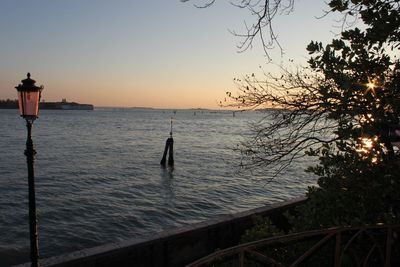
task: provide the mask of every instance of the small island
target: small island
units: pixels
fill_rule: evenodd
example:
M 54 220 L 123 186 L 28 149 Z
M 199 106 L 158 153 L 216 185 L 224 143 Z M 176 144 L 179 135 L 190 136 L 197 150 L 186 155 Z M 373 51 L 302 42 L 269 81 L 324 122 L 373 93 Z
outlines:
M 41 108 L 39 109 L 50 110 L 93 110 L 94 106 L 91 104 L 82 104 L 74 102 L 68 102 L 65 98 L 60 102 L 40 102 L 39 107 Z M 0 100 L 0 109 L 18 109 L 18 100 L 12 100 L 9 99 L 5 100 Z

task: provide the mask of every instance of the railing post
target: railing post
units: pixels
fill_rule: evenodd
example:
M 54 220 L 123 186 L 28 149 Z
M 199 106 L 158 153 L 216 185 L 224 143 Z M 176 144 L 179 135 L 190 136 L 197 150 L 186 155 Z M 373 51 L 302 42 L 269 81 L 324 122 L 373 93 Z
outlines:
M 386 248 L 386 252 L 385 267 L 390 267 L 391 263 L 391 254 L 392 236 L 392 226 L 388 226 L 387 231 Z
M 244 267 L 245 266 L 244 263 L 244 250 L 241 250 L 239 256 L 239 265 L 240 267 Z
M 341 236 L 342 232 L 340 231 L 338 231 L 336 235 L 335 251 L 334 266 L 336 267 L 340 267 L 341 265 Z

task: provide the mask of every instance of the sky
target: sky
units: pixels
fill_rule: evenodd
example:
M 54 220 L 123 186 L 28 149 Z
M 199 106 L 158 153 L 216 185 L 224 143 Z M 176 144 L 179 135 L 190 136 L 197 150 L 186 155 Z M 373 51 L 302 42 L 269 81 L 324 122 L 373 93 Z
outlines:
M 225 91 L 235 91 L 234 79 L 258 71 L 260 66 L 265 70 L 274 69 L 273 65 L 269 64 L 260 45 L 256 42 L 253 48 L 239 54 L 236 46 L 241 41 L 229 31 L 243 32 L 245 21 L 250 22 L 252 18 L 247 11 L 233 7 L 227 0 L 217 0 L 211 8 L 199 9 L 194 7 L 192 2 L 183 3 L 178 0 L 46 0 L 1 0 L 0 8 L 0 99 L 16 99 L 16 87 L 29 71 L 38 84 L 43 86 L 42 99 L 48 102 L 65 98 L 69 101 L 93 104 L 98 107 L 208 108 L 217 109 L 219 101 L 225 99 Z M 311 40 L 327 42 L 334 37 L 336 21 L 332 16 L 318 19 L 326 8 L 325 1 L 297 0 L 294 13 L 288 16 L 283 15 L 274 20 L 274 27 L 285 52 L 283 58 L 278 49 L 271 50 L 271 56 L 276 64 L 293 58 L 298 64 L 305 64 L 307 56 L 306 47 Z

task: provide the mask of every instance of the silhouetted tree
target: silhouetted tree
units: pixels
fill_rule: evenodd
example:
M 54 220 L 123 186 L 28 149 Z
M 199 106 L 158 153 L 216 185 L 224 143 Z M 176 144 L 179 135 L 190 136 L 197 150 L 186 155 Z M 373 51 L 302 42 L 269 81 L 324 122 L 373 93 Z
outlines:
M 293 70 L 283 69 L 279 75 L 267 74 L 261 79 L 251 75 L 236 81 L 239 89 L 236 93 L 227 92 L 233 101 L 231 105 L 246 109 L 263 108 L 275 108 L 266 115 L 270 118 L 253 126 L 254 137 L 241 144 L 240 150 L 244 156 L 243 167 L 250 169 L 261 168 L 268 169 L 275 168 L 275 174 L 280 172 L 295 159 L 307 155 L 319 158 L 319 163 L 307 170 L 319 176 L 317 188 L 309 188 L 311 200 L 304 212 L 302 226 L 313 228 L 333 225 L 398 220 L 400 208 L 398 204 L 400 199 L 399 156 L 391 136 L 394 132 L 394 127 L 399 124 L 400 110 L 400 64 L 399 60 L 400 40 L 400 0 L 331 0 L 328 4 L 329 12 L 340 12 L 343 16 L 343 29 L 340 36 L 324 46 L 321 42 L 312 41 L 307 48 L 310 55 L 307 66 Z M 263 38 L 263 30 L 272 34 L 271 41 L 276 41 L 270 27 L 274 15 L 280 10 L 292 10 L 294 1 L 256 1 L 246 0 L 241 2 L 242 6 L 252 10 L 259 8 L 254 14 L 260 23 L 255 23 L 245 35 L 245 41 L 251 44 L 256 36 L 260 37 L 265 49 L 269 47 Z

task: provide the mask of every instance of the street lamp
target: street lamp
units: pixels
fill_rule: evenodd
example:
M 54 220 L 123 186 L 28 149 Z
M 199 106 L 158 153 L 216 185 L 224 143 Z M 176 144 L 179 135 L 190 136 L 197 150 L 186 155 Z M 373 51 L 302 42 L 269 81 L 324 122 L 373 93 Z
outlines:
M 37 229 L 36 206 L 35 194 L 34 177 L 34 156 L 36 152 L 33 147 L 33 142 L 31 136 L 31 131 L 32 125 L 35 119 L 38 118 L 39 105 L 42 89 L 43 91 L 43 86 L 36 86 L 34 80 L 30 78 L 30 73 L 28 73 L 27 78 L 21 81 L 22 83 L 15 87 L 18 92 L 18 98 L 20 115 L 26 120 L 27 126 L 27 137 L 25 154 L 27 159 L 28 173 L 29 197 L 29 214 L 30 236 L 30 249 L 31 267 L 39 267 L 38 260 L 39 256 L 38 245 L 38 233 Z

